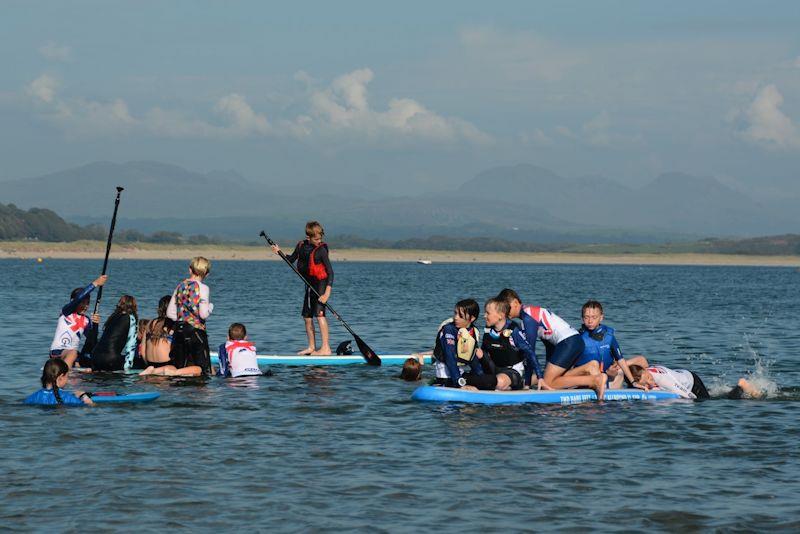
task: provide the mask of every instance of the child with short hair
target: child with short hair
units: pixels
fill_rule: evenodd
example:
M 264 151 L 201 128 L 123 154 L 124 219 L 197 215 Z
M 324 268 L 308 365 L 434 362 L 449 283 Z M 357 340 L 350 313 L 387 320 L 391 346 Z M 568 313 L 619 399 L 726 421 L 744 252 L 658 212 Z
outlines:
M 77 406 L 90 405 L 94 404 L 87 393 L 79 391 L 72 393 L 63 389 L 68 380 L 69 367 L 65 361 L 59 358 L 52 358 L 45 363 L 42 373 L 41 379 L 42 389 L 32 394 L 25 399 L 24 403 L 30 405 L 54 405 Z
M 305 228 L 306 239 L 298 242 L 292 254 L 286 257 L 290 263 L 297 262 L 297 269 L 309 284 L 315 289 L 316 293 L 305 284 L 304 300 L 301 314 L 304 319 L 308 343 L 306 348 L 298 351 L 298 355 L 328 355 L 332 353 L 329 340 L 329 328 L 325 313 L 326 304 L 330 297 L 334 278 L 334 274 L 329 258 L 329 246 L 322 241 L 324 234 L 324 229 L 318 221 L 308 221 Z M 319 349 L 316 348 L 315 332 L 313 322 L 315 317 L 319 327 L 322 343 Z M 275 243 L 271 249 L 277 254 L 282 249 Z
M 422 369 L 422 365 L 418 359 L 413 357 L 405 359 L 399 378 L 400 378 L 406 381 L 413 382 L 419 381 L 421 379 Z
M 99 315 L 93 313 L 91 320 L 83 313 L 88 309 L 90 302 L 90 295 L 95 288 L 103 286 L 107 280 L 107 275 L 102 275 L 84 288 L 77 288 L 72 291 L 69 302 L 62 308 L 50 350 L 50 358 L 62 358 L 67 364 L 68 368 L 72 367 L 80 354 L 90 353 L 97 339 L 98 326 L 100 321 Z M 81 340 L 85 333 L 86 338 L 83 349 L 79 351 Z
M 592 372 L 584 372 L 586 368 L 593 365 L 597 367 L 597 372 L 604 373 L 614 379 L 612 387 L 616 388 L 621 385 L 623 376 L 630 382 L 634 381 L 615 335 L 615 329 L 603 324 L 604 317 L 603 306 L 599 301 L 589 299 L 582 307 L 582 319 L 583 323 L 579 331 L 584 342 L 584 350 L 565 375 L 569 376 L 577 374 L 596 374 Z
M 206 321 L 213 310 L 213 305 L 210 301 L 210 291 L 204 281 L 210 273 L 211 262 L 207 259 L 199 256 L 192 259 L 189 266 L 189 277 L 180 282 L 172 294 L 167 310 L 167 317 L 175 321 L 173 339 L 170 351 L 170 358 L 178 372 L 170 374 L 190 376 L 206 375 L 211 373 L 210 356 L 206 327 Z
M 245 325 L 238 323 L 234 323 L 230 325 L 228 332 L 228 340 L 219 346 L 218 353 L 219 361 L 218 376 L 229 377 L 254 376 L 259 376 L 263 374 L 259 368 L 257 358 L 255 345 L 247 340 L 247 333 Z

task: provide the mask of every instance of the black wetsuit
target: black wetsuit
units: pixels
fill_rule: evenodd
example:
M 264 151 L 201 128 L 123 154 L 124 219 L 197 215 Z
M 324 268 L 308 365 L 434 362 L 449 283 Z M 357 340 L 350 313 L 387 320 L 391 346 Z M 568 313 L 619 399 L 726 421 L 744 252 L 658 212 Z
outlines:
M 127 343 L 128 339 L 130 324 L 130 314 L 113 314 L 106 322 L 102 334 L 93 349 L 89 361 L 91 368 L 95 371 L 118 371 L 124 369 L 125 356 L 123 352 Z
M 325 292 L 328 286 L 333 285 L 334 273 L 329 258 L 328 244 L 322 243 L 317 248 L 307 239 L 297 243 L 292 255 L 286 256 L 291 263 L 297 262 L 297 269 L 309 284 L 321 295 Z M 301 314 L 305 318 L 325 316 L 325 306 L 319 303 L 317 295 L 305 285 L 304 303 Z M 327 276 L 322 280 L 311 275 L 310 268 L 312 251 L 314 255 L 314 264 L 321 264 L 324 268 Z

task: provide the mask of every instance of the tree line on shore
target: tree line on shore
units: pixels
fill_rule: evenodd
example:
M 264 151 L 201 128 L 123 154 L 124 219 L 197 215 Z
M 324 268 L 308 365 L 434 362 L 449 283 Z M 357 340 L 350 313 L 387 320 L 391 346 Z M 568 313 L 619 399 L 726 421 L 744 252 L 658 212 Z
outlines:
M 427 250 L 493 252 L 557 252 L 623 254 L 650 253 L 703 253 L 761 255 L 800 255 L 800 234 L 786 234 L 785 235 L 738 239 L 709 238 L 690 242 L 652 244 L 601 244 L 593 245 L 562 243 L 535 243 L 491 237 L 469 237 L 435 236 L 397 240 L 368 239 L 353 235 L 333 235 L 329 241 L 332 248 L 372 248 L 406 250 Z M 97 224 L 82 226 L 68 222 L 51 210 L 38 208 L 23 210 L 12 204 L 5 205 L 0 202 L 0 241 L 21 240 L 34 240 L 48 242 L 68 242 L 82 240 L 106 240 L 107 228 Z M 123 243 L 146 243 L 180 245 L 202 245 L 229 244 L 261 246 L 261 241 L 235 242 L 201 234 L 185 236 L 179 232 L 159 231 L 147 234 L 131 228 L 115 232 L 115 241 Z

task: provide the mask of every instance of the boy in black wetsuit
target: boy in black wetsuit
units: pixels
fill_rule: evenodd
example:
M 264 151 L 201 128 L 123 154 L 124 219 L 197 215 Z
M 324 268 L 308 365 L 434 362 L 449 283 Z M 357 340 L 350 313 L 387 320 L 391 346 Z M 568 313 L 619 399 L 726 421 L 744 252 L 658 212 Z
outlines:
M 322 241 L 324 234 L 324 229 L 318 221 L 310 221 L 306 224 L 305 231 L 307 238 L 297 244 L 292 254 L 286 258 L 292 263 L 297 262 L 297 268 L 303 276 L 317 292 L 312 291 L 306 285 L 302 312 L 309 345 L 297 353 L 301 355 L 328 355 L 332 353 L 329 341 L 329 328 L 325 313 L 325 304 L 330 297 L 334 275 L 330 261 L 328 245 Z M 317 349 L 316 345 L 313 318 L 317 319 L 322 340 L 321 348 Z M 272 249 L 277 254 L 280 250 L 279 245 L 272 245 Z

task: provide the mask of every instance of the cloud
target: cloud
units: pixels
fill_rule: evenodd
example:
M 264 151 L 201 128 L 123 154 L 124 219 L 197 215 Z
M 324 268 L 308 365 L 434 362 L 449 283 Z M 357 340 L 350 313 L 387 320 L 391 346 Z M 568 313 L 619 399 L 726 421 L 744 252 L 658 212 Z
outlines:
M 28 84 L 27 93 L 39 101 L 48 104 L 53 102 L 59 85 L 57 80 L 53 77 L 47 74 L 43 74 Z
M 491 138 L 468 121 L 438 114 L 411 98 L 391 98 L 384 110 L 375 109 L 370 105 L 367 87 L 374 77 L 373 72 L 365 67 L 336 77 L 327 87 L 307 89 L 304 101 L 305 111 L 293 117 L 270 121 L 265 114 L 257 112 L 241 94 L 231 93 L 222 97 L 202 116 L 183 111 L 153 107 L 137 118 L 131 115 L 126 103 L 121 98 L 105 103 L 101 102 L 62 98 L 57 93 L 58 83 L 52 76 L 44 74 L 29 84 L 27 91 L 38 104 L 45 106 L 43 116 L 67 130 L 90 134 L 93 129 L 98 133 L 141 131 L 158 136 L 176 138 L 213 138 L 280 137 L 350 141 L 370 141 L 394 145 L 400 142 L 429 142 L 452 143 L 462 141 L 479 144 L 491 142 Z M 306 84 L 314 84 L 313 78 L 300 71 L 295 78 Z
M 747 141 L 770 148 L 787 149 L 795 149 L 800 148 L 800 136 L 791 119 L 782 112 L 780 108 L 783 103 L 783 97 L 775 85 L 770 84 L 764 87 L 757 93 L 753 101 L 743 114 L 747 127 L 739 134 Z
M 430 110 L 415 100 L 408 98 L 391 98 L 386 110 L 373 109 L 369 103 L 367 86 L 375 76 L 369 68 L 355 70 L 338 77 L 325 89 L 312 92 L 310 100 L 311 107 L 305 126 L 311 131 L 318 131 L 325 134 L 338 133 L 347 133 L 370 139 L 392 137 L 396 139 L 453 142 L 461 140 L 479 144 L 491 142 L 491 138 L 469 122 L 458 118 L 442 116 Z
M 604 111 L 582 125 L 581 129 L 583 136 L 583 140 L 589 144 L 596 147 L 615 148 L 623 148 L 640 145 L 643 140 L 641 134 L 629 135 L 624 134 L 614 129 L 612 123 L 611 117 L 608 112 Z
M 43 43 L 39 48 L 39 53 L 47 60 L 61 62 L 69 62 L 72 58 L 72 51 L 70 47 L 65 45 L 60 45 L 51 41 Z

